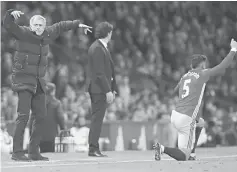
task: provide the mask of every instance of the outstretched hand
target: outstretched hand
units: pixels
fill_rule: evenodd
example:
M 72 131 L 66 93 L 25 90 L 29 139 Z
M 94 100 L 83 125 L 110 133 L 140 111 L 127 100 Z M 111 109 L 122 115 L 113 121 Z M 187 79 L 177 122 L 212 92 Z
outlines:
M 232 39 L 230 44 L 231 48 L 236 48 L 237 50 L 237 43 L 232 37 Z
M 17 19 L 22 15 L 24 15 L 24 13 L 20 11 L 15 11 L 11 12 L 11 14 L 14 18 L 16 20 Z
M 82 27 L 84 29 L 84 33 L 87 34 L 87 32 L 91 32 L 92 34 L 92 31 L 90 29 L 93 27 L 83 24 L 79 24 L 79 27 Z

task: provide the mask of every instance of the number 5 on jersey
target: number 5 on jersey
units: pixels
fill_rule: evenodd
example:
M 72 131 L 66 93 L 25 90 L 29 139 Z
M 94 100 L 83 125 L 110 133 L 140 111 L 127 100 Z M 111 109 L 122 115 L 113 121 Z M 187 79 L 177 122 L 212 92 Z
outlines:
M 188 96 L 189 94 L 190 89 L 189 88 L 189 83 L 191 83 L 191 79 L 188 79 L 184 81 L 183 90 L 184 91 L 186 91 L 181 95 L 182 99 Z

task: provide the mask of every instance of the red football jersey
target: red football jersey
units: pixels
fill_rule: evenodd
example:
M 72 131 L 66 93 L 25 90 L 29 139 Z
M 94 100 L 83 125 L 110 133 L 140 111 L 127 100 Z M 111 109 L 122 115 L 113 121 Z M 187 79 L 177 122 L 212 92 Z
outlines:
M 184 114 L 196 119 L 197 115 L 198 115 L 199 109 L 201 105 L 203 96 L 205 90 L 206 82 L 208 81 L 209 77 L 210 76 L 204 75 L 204 70 L 198 69 L 193 69 L 195 70 L 191 70 L 182 77 L 179 83 L 179 97 L 178 101 L 176 105 L 176 109 L 175 110 L 180 113 Z

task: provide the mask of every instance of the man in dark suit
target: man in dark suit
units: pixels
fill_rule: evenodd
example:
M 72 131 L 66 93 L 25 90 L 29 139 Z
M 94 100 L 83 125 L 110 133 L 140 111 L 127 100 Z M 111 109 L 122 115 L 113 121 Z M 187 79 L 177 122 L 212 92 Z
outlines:
M 96 40 L 90 47 L 88 52 L 89 56 L 88 66 L 87 71 L 87 79 L 86 88 L 90 95 L 92 107 L 92 116 L 89 135 L 89 151 L 88 155 L 91 156 L 102 157 L 106 156 L 101 153 L 99 149 L 99 145 L 98 141 L 100 136 L 103 120 L 108 103 L 109 104 L 113 102 L 115 98 L 115 94 L 117 94 L 118 90 L 115 78 L 114 64 L 107 46 L 108 43 L 111 39 L 113 27 L 110 23 L 106 22 L 102 22 L 96 27 L 95 32 L 95 36 Z

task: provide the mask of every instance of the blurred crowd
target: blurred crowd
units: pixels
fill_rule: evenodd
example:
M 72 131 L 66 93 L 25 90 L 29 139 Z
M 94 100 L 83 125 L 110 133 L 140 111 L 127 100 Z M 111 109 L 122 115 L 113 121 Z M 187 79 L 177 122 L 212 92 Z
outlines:
M 108 21 L 114 25 L 112 40 L 109 46 L 116 68 L 116 76 L 120 91 L 120 95 L 108 109 L 106 114 L 105 121 L 126 120 L 145 121 L 163 118 L 169 115 L 175 104 L 177 98 L 170 98 L 168 95 L 183 74 L 189 70 L 190 56 L 195 53 L 199 53 L 207 55 L 210 67 L 218 64 L 227 55 L 231 38 L 237 39 L 237 19 L 236 12 L 237 4 L 230 2 L 110 2 L 38 2 L 1 2 L 1 15 L 3 16 L 8 8 L 20 10 L 29 18 L 35 14 L 40 14 L 46 17 L 48 25 L 64 20 L 81 19 L 83 23 L 93 26 L 102 21 Z M 87 49 L 94 40 L 93 34 L 85 35 L 81 29 L 62 34 L 50 47 L 48 70 L 45 78 L 57 86 L 56 97 L 61 100 L 67 121 L 73 121 L 79 116 L 88 119 L 90 115 L 90 103 L 88 95 L 84 92 L 85 78 L 85 68 L 87 61 Z M 233 121 L 237 121 L 237 79 L 236 59 L 228 70 L 221 76 L 214 78 L 210 81 L 206 90 L 202 112 L 206 120 L 214 123 L 215 133 L 230 130 Z M 12 59 L 14 48 L 14 39 L 2 28 L 1 35 L 1 58 L 2 114 L 5 121 L 14 120 L 16 116 L 17 95 L 10 91 Z M 27 21 L 22 20 L 16 21 L 22 25 L 28 25 Z

